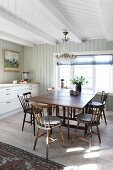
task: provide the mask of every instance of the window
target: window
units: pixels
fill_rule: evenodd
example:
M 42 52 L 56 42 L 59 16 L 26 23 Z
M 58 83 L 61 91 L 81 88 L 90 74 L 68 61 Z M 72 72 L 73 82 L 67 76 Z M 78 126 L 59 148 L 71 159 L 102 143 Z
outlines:
M 95 55 L 93 56 L 77 56 L 77 59 L 70 65 L 57 65 L 57 87 L 61 86 L 60 85 L 60 80 L 63 79 L 65 80 L 65 86 L 69 87 L 73 87 L 72 86 L 69 80 L 75 76 L 83 76 L 88 80 L 88 84 L 85 84 L 83 87 L 83 88 L 88 89 L 105 90 L 109 91 L 113 91 L 113 85 L 112 87 L 113 81 L 113 65 L 112 67 L 113 60 L 113 56 L 111 55 Z

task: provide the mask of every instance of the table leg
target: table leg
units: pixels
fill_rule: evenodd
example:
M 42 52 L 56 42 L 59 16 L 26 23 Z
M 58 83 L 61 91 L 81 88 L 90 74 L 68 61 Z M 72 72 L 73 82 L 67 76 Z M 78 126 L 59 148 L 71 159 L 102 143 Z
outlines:
M 56 106 L 56 116 L 59 116 L 59 106 Z
M 63 107 L 63 123 L 65 126 L 65 109 L 67 108 Z
M 88 105 L 87 105 L 83 108 L 83 112 L 84 114 L 87 113 Z M 87 125 L 85 125 L 85 129 L 84 134 L 86 137 L 87 133 L 87 127 L 88 129 Z
M 52 115 L 52 106 L 48 108 L 47 107 L 47 111 L 49 115 Z
M 68 120 L 68 140 L 70 137 L 70 133 L 69 120 L 69 108 L 67 108 Z

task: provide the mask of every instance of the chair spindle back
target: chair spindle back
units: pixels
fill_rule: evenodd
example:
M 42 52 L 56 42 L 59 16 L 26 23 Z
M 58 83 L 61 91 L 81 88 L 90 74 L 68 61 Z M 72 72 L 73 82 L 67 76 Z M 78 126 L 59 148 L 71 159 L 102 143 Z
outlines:
M 30 106 L 29 101 L 27 101 L 24 99 L 31 97 L 31 92 L 26 92 L 28 93 L 23 93 L 23 95 L 18 95 L 19 100 L 24 111 L 25 110 L 26 110 L 30 108 Z
M 100 103 L 105 104 L 106 104 L 107 98 L 109 93 L 107 93 L 104 91 L 102 91 L 102 93 Z

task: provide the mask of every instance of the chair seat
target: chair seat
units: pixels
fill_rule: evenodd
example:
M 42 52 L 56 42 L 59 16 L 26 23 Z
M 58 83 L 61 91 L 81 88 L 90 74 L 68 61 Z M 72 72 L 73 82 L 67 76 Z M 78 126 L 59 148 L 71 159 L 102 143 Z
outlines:
M 90 123 L 92 118 L 92 114 L 84 114 L 82 113 L 78 115 L 76 119 L 77 119 L 77 121 L 84 123 Z
M 45 124 L 49 124 L 50 122 L 50 125 L 55 125 L 53 126 L 58 125 L 62 123 L 62 121 L 59 117 L 53 116 L 52 117 L 50 114 L 49 119 L 48 121 L 48 116 L 44 116 L 43 119 L 44 117 L 44 122 Z
M 99 125 L 100 124 L 98 120 L 97 122 L 95 119 L 95 115 L 89 114 L 87 113 L 85 114 L 82 113 L 78 115 L 76 119 L 77 121 L 85 124 L 92 124 L 90 125 L 95 126 L 97 123 Z

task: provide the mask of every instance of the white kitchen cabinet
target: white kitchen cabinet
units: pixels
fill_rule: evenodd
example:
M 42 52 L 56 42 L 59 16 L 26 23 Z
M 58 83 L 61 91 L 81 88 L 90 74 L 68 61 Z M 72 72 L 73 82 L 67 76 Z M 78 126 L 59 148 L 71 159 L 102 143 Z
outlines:
M 10 112 L 14 112 L 17 113 L 21 107 L 19 100 L 17 96 L 18 95 L 22 94 L 26 92 L 29 92 L 29 90 L 32 94 L 32 96 L 38 95 L 38 84 L 14 84 L 16 85 L 12 84 L 13 85 L 9 84 L 9 85 L 4 84 L 0 84 L 0 116 L 4 114 L 6 114 Z
M 1 114 L 2 114 L 13 111 L 14 110 L 19 109 L 21 106 L 19 101 L 17 97 L 16 99 L 9 100 L 2 102 L 0 102 L 0 108 L 1 106 L 0 113 Z

